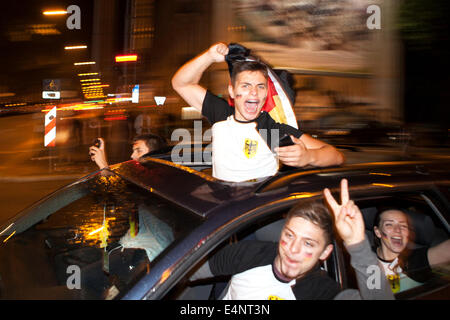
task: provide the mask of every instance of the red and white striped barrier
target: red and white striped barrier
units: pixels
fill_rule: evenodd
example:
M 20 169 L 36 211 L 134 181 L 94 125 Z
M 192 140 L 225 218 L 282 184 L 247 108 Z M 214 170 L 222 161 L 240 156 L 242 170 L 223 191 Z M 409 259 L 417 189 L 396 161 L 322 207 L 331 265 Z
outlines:
M 44 146 L 47 147 L 53 147 L 55 146 L 56 134 L 56 106 L 46 113 L 45 118 L 45 127 Z

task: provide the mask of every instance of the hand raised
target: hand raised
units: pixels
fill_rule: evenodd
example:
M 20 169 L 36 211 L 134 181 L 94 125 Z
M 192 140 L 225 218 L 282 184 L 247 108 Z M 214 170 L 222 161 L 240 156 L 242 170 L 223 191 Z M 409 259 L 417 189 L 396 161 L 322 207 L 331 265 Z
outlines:
M 105 147 L 105 143 L 103 139 L 102 138 L 98 138 L 100 141 L 100 147 L 92 146 L 89 149 L 89 154 L 91 158 L 92 161 L 96 162 L 96 163 L 100 169 L 102 169 L 108 166 L 108 163 L 106 158 Z
M 225 60 L 225 56 L 228 54 L 229 50 L 228 46 L 224 43 L 216 43 L 209 48 L 208 53 L 212 60 L 217 63 L 220 62 L 224 62 Z
M 97 147 L 101 150 L 105 150 L 105 142 L 103 138 L 100 137 L 96 139 L 100 140 L 99 141 L 99 147 Z
M 324 196 L 334 215 L 336 228 L 340 236 L 347 245 L 350 245 L 362 242 L 365 236 L 365 230 L 363 217 L 359 209 L 352 200 L 350 200 L 348 188 L 348 181 L 342 178 L 340 186 L 341 188 L 340 194 L 341 200 L 341 204 L 339 205 L 332 195 L 328 188 L 324 188 Z

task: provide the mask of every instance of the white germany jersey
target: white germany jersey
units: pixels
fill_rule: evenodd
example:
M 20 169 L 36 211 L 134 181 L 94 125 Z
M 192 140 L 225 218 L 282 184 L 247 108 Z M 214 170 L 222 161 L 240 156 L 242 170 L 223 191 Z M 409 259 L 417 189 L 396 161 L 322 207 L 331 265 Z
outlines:
M 271 151 L 267 144 L 256 129 L 256 122 L 245 123 L 237 122 L 231 114 L 226 120 L 217 122 L 212 127 L 212 150 L 213 176 L 222 180 L 234 182 L 238 182 L 270 176 L 274 175 L 278 169 L 278 162 L 276 157 Z
M 292 286 L 297 282 L 294 280 L 285 283 L 277 280 L 273 273 L 271 264 L 251 269 L 233 276 L 232 278 L 227 292 L 223 299 L 226 300 L 297 300 L 292 290 Z

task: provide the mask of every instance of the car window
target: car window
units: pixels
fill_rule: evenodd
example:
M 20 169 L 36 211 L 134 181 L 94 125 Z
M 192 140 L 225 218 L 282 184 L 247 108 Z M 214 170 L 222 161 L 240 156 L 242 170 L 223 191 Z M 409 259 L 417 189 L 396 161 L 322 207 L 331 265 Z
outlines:
M 31 210 L 12 225 L 1 231 L 0 246 L 0 297 L 6 299 L 41 298 L 64 299 L 108 299 L 120 297 L 138 280 L 150 271 L 152 263 L 170 246 L 198 225 L 200 219 L 194 215 L 179 208 L 148 191 L 128 182 L 113 173 L 107 173 L 74 185 L 60 192 Z
M 430 265 L 428 258 L 428 252 L 449 240 L 449 227 L 447 221 L 443 218 L 442 214 L 448 215 L 448 207 L 445 212 L 437 212 L 437 206 L 431 206 L 430 198 L 425 194 L 415 193 L 400 194 L 369 200 L 356 201 L 364 216 L 366 231 L 366 235 L 378 257 L 381 265 L 391 285 L 391 288 L 397 299 L 411 298 L 426 294 L 437 289 L 449 286 L 450 261 L 436 265 Z M 356 284 L 352 268 L 347 267 L 347 274 L 350 284 Z M 401 220 L 402 214 L 395 216 L 397 211 L 401 211 L 407 220 L 406 226 L 396 222 Z M 403 241 L 403 234 L 407 240 Z M 378 233 L 376 232 L 374 227 L 377 227 Z M 380 212 L 385 212 L 381 217 Z M 395 251 L 398 255 L 392 255 Z M 395 233 L 390 231 L 396 229 Z
M 250 241 L 254 240 L 278 243 L 282 229 L 284 225 L 286 216 L 291 206 L 284 205 L 283 208 L 272 209 L 251 220 L 244 218 L 239 223 L 238 221 L 235 229 L 229 232 L 228 237 L 224 240 L 205 258 L 192 268 L 188 273 L 164 298 L 168 300 L 205 300 L 210 299 L 214 300 L 222 298 L 229 280 L 232 276 L 216 276 L 212 278 L 203 278 L 204 272 L 202 268 L 207 260 L 217 252 L 228 245 L 242 241 Z M 321 269 L 326 271 L 330 277 L 340 283 L 340 279 L 336 267 L 336 254 L 333 252 L 327 260 L 321 264 Z M 196 279 L 192 281 L 192 276 Z

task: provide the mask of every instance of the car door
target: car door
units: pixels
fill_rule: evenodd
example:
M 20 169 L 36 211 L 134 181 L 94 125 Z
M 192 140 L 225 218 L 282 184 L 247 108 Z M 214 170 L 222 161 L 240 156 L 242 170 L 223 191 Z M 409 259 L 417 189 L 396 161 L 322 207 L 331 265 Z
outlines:
M 284 224 L 284 219 L 289 209 L 300 201 L 294 196 L 287 196 L 287 197 L 272 201 L 242 214 L 237 218 L 224 225 L 213 234 L 211 234 L 201 250 L 199 250 L 189 257 L 189 262 L 183 263 L 190 266 L 189 270 L 185 270 L 184 275 L 180 277 L 170 290 L 168 290 L 157 298 L 172 299 L 202 300 L 219 298 L 221 293 L 230 277 L 216 277 L 209 279 L 203 279 L 191 281 L 192 275 L 203 266 L 210 256 L 225 246 L 229 244 L 247 240 L 256 240 L 278 242 L 281 230 Z M 328 259 L 321 266 L 323 270 L 327 271 L 329 276 L 343 286 L 343 278 L 340 272 L 343 268 L 343 261 L 338 259 L 341 257 L 340 250 L 342 250 L 338 244 L 334 242 L 336 248 Z M 313 200 L 321 201 L 321 196 L 312 196 L 309 200 Z M 208 252 L 205 257 L 205 251 Z

